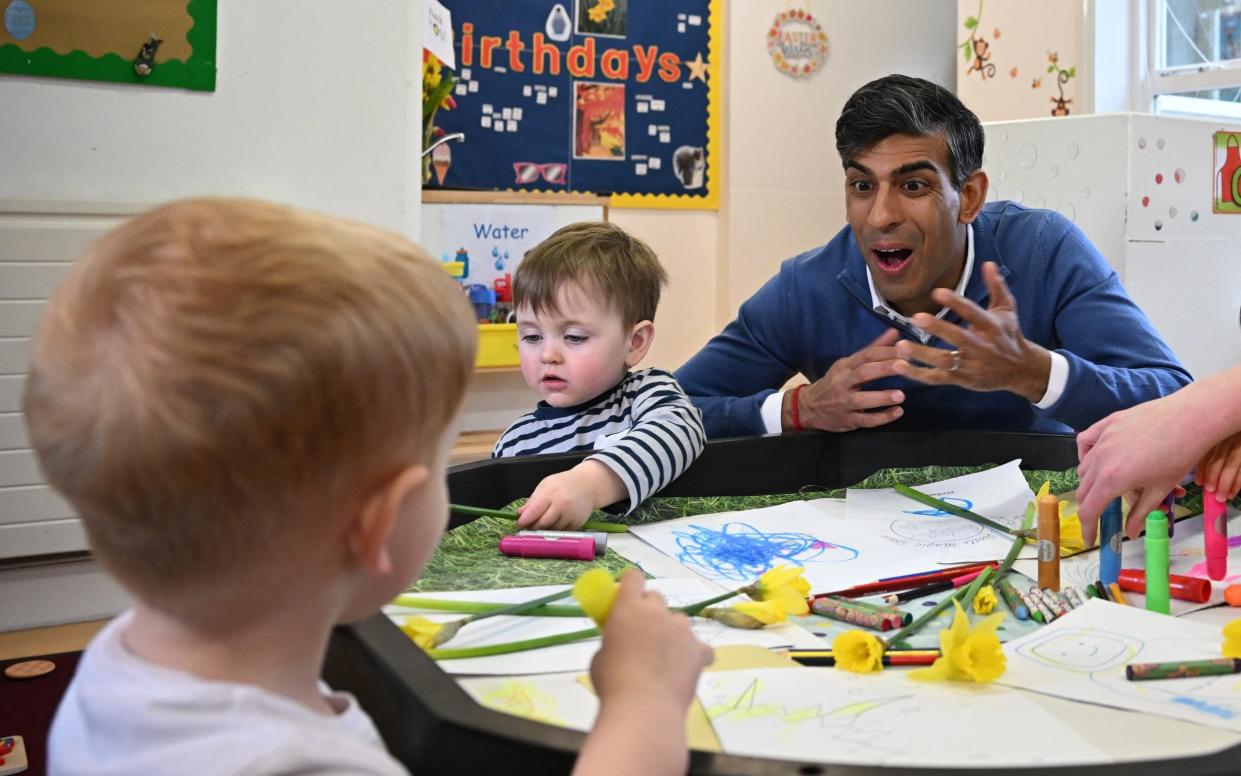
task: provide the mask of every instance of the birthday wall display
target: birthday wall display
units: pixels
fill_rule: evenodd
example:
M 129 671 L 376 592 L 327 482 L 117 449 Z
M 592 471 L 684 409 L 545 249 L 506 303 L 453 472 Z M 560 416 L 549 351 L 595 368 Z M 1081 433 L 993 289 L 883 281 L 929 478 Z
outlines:
M 465 141 L 439 147 L 428 188 L 501 189 L 586 192 L 612 195 L 613 206 L 715 209 L 718 205 L 719 165 L 719 53 L 722 49 L 721 0 L 662 0 L 658 3 L 621 0 L 511 0 L 502 4 L 485 0 L 441 0 L 452 13 L 456 61 L 455 110 L 437 112 L 435 122 L 445 133 L 464 132 Z

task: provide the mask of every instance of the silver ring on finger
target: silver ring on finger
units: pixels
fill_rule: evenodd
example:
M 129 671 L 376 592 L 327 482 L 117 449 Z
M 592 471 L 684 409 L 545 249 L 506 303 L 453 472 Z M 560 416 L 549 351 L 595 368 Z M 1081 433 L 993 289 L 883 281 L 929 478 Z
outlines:
M 948 369 L 948 371 L 953 372 L 957 371 L 960 367 L 961 359 L 961 355 L 960 350 L 955 349 L 949 352 L 952 359 L 951 365 Z

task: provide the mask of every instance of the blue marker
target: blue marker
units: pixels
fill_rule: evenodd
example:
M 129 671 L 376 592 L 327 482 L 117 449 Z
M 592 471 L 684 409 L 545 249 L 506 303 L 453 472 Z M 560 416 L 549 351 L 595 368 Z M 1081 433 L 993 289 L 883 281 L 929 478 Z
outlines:
M 1106 584 L 1110 584 L 1118 582 L 1122 559 L 1122 534 L 1123 520 L 1121 500 L 1117 498 L 1104 509 L 1100 521 L 1100 580 Z

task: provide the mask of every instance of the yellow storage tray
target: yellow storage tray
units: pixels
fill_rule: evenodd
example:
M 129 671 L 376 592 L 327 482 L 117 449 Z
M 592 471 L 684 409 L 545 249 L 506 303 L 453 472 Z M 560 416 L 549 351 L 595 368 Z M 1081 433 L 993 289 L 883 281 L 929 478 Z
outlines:
M 518 354 L 517 324 L 478 324 L 479 342 L 476 364 L 477 368 L 513 367 L 521 365 Z

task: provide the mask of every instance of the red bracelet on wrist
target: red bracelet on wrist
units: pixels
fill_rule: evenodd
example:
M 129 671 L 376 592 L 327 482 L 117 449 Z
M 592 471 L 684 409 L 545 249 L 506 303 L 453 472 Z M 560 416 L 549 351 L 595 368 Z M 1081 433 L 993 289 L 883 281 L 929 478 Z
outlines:
M 791 392 L 791 421 L 794 430 L 800 432 L 805 430 L 800 422 L 799 413 L 799 395 L 802 389 L 806 387 L 804 383 L 793 388 Z

